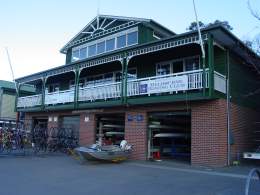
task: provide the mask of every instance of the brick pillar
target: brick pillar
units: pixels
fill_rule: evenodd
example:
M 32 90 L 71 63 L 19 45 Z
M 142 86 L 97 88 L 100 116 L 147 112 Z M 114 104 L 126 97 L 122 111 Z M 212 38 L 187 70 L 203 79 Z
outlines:
M 89 113 L 91 114 L 81 114 L 80 117 L 80 124 L 79 135 L 79 139 L 80 145 L 90 145 L 95 143 L 96 126 L 95 115 L 94 113 Z
M 130 111 L 132 112 L 126 112 L 125 117 L 125 139 L 128 143 L 133 145 L 133 150 L 131 155 L 131 159 L 138 160 L 145 160 L 147 156 L 147 113 L 145 112 L 136 112 Z
M 192 165 L 219 166 L 223 166 L 227 165 L 227 126 L 226 105 L 226 101 L 222 99 L 217 100 L 204 102 L 195 105 L 192 109 L 192 127 L 191 162 Z

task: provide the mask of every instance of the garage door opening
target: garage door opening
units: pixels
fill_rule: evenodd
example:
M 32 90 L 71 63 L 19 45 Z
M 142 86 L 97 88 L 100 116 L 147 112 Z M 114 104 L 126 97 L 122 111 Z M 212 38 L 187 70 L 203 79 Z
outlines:
M 103 115 L 97 115 L 97 123 L 96 128 L 97 126 L 96 133 L 96 141 L 103 145 L 110 145 L 114 144 L 119 145 L 122 140 L 124 140 L 125 128 L 125 114 L 105 114 Z
M 183 112 L 177 111 L 179 112 L 158 112 L 149 114 L 148 133 L 148 159 L 161 160 L 165 159 L 169 160 L 173 160 L 190 162 L 191 152 L 191 116 L 190 112 L 183 111 Z

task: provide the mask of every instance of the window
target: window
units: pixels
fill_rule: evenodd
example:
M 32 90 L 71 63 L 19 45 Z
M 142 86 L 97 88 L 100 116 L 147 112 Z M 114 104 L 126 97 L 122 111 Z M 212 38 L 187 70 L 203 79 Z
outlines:
M 185 71 L 187 71 L 198 70 L 199 68 L 199 57 L 194 57 L 190 58 L 186 58 L 185 61 Z
M 167 64 L 158 64 L 157 67 L 156 74 L 159 75 L 163 75 L 170 74 L 171 70 L 170 72 L 170 63 L 165 63 Z
M 79 50 L 74 50 L 72 53 L 72 62 L 76 61 L 80 59 Z
M 80 54 L 79 58 L 81 59 L 85 59 L 87 56 L 87 47 L 83 48 L 80 49 Z
M 135 69 L 130 69 L 129 71 L 128 69 L 128 74 L 127 78 L 128 80 L 132 80 L 137 79 L 137 70 Z
M 71 86 L 68 88 L 73 89 L 75 88 L 75 81 L 73 80 L 71 80 L 69 85 Z
M 137 31 L 129 33 L 128 32 L 127 39 L 127 45 L 131 45 L 136 44 L 138 40 L 137 39 L 138 35 Z
M 59 84 L 49 84 L 48 87 L 48 92 L 50 93 L 59 91 Z
M 111 39 L 110 39 L 106 41 L 106 51 L 110 51 L 115 49 L 115 38 Z
M 177 60 L 179 61 L 174 61 L 172 64 L 173 73 L 183 72 L 184 71 L 183 68 L 184 68 L 183 64 L 183 60 Z
M 98 43 L 97 46 L 97 54 L 100 54 L 105 52 L 105 41 Z
M 113 81 L 113 73 L 107 73 L 105 74 L 104 75 L 104 82 L 107 83 L 112 83 Z
M 85 86 L 85 78 L 83 78 L 79 80 L 79 85 L 81 88 Z
M 96 44 L 89 46 L 88 49 L 88 55 L 89 57 L 92 56 L 96 55 Z
M 120 82 L 122 79 L 122 73 L 120 72 L 116 72 L 115 75 L 115 80 L 116 82 Z
M 96 55 L 115 50 L 117 48 L 124 48 L 124 47 L 133 45 L 138 43 L 138 27 L 133 27 L 135 28 L 128 29 L 108 36 L 101 39 L 90 41 L 92 42 L 85 43 L 77 47 L 73 48 L 71 62 L 72 62 L 88 58 Z
M 122 35 L 122 36 L 117 37 L 117 48 L 121 48 L 126 46 L 126 35 Z

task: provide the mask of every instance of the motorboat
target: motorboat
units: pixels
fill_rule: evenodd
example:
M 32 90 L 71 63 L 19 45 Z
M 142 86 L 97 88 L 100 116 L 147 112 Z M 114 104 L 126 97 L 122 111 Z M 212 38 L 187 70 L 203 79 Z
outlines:
M 81 160 L 101 161 L 119 162 L 122 161 L 126 160 L 129 156 L 132 150 L 132 146 L 129 144 L 128 144 L 126 140 L 122 140 L 119 146 L 117 145 L 106 145 L 94 144 L 88 147 L 86 147 L 82 146 L 75 149 Z

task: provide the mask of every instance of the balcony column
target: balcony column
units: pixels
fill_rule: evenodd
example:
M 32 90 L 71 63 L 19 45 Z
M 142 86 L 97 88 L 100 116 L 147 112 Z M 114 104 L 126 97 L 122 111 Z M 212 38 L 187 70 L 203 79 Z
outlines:
M 208 37 L 208 58 L 209 74 L 208 80 L 209 90 L 209 95 L 211 98 L 214 94 L 214 52 L 213 37 L 214 36 L 210 35 Z
M 124 103 L 125 101 L 125 86 L 126 88 L 125 83 L 125 74 L 126 64 L 126 60 L 127 59 L 123 58 L 119 61 L 121 62 L 122 69 L 121 73 L 122 71 L 121 75 L 122 73 L 121 84 L 121 102 Z
M 42 101 L 41 105 L 42 109 L 43 110 L 45 106 L 45 94 L 46 84 L 47 78 L 43 77 L 41 78 L 42 80 Z
M 75 109 L 78 108 L 78 98 L 79 94 L 78 96 L 79 90 L 79 80 L 80 72 L 78 66 L 75 71 L 74 70 L 75 76 L 74 85 L 75 83 L 74 92 L 74 107 Z
M 17 84 L 16 94 L 15 103 L 15 112 L 17 112 L 17 109 L 18 99 L 20 95 L 19 92 L 20 94 L 20 88 L 22 84 L 18 83 Z

